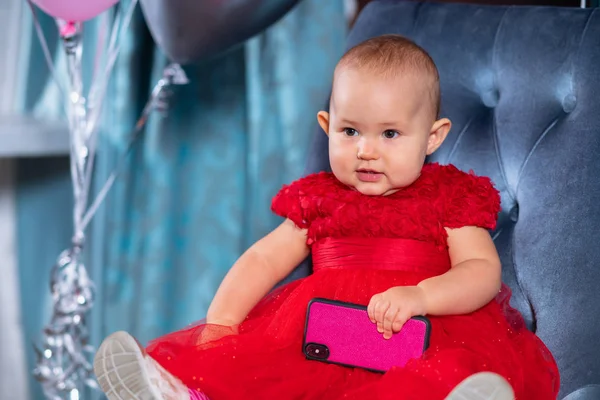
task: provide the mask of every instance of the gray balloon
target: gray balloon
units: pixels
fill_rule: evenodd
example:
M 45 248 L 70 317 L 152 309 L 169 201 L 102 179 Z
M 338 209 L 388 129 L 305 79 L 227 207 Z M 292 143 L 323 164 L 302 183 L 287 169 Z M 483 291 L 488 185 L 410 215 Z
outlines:
M 296 4 L 299 0 L 140 0 L 143 13 L 152 35 L 157 44 L 172 61 L 183 64 L 194 63 L 221 53 L 241 43 L 265 29 L 282 17 Z

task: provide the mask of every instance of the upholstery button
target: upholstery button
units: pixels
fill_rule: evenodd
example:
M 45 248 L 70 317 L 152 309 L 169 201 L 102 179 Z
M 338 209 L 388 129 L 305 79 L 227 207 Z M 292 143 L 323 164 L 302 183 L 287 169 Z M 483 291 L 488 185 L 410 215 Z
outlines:
M 509 213 L 509 217 L 511 221 L 516 222 L 517 222 L 519 215 L 519 208 L 518 204 L 515 204 L 511 209 Z
M 577 100 L 576 96 L 572 94 L 571 94 L 564 96 L 562 103 L 562 107 L 565 113 L 569 113 L 573 111 L 574 110 L 576 106 Z
M 493 108 L 496 107 L 499 101 L 500 95 L 499 91 L 496 89 L 490 89 L 482 94 L 481 99 L 484 105 L 489 108 Z

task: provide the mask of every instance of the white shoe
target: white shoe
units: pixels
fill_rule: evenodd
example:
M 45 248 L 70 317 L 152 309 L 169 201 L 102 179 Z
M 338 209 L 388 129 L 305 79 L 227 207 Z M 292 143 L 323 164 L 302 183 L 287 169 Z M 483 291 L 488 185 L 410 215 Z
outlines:
M 455 387 L 445 400 L 515 400 L 515 396 L 511 385 L 501 376 L 497 374 L 489 372 L 482 372 L 470 376 Z
M 140 345 L 132 336 L 125 332 L 116 332 L 105 339 L 96 353 L 94 361 L 94 371 L 101 388 L 110 400 L 190 400 L 190 395 L 188 389 L 184 384 L 159 365 L 155 360 L 148 356 Z

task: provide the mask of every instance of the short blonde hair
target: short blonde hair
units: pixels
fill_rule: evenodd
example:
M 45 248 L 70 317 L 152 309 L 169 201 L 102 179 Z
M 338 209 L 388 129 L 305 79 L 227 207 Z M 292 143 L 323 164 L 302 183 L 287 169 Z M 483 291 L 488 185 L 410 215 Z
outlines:
M 440 108 L 440 96 L 439 73 L 433 60 L 425 50 L 412 41 L 400 35 L 387 34 L 369 39 L 353 47 L 344 54 L 340 60 L 336 69 L 341 68 L 350 68 L 365 69 L 371 72 L 385 76 L 395 77 L 410 73 L 417 74 L 424 79 L 430 86 L 429 91 L 436 120 L 439 116 Z

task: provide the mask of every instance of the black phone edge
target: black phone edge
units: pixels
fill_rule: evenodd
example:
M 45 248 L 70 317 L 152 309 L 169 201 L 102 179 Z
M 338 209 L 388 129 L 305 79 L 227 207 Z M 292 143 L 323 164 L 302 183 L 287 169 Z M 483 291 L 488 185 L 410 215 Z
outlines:
M 333 361 L 325 360 L 313 357 L 312 357 L 305 352 L 305 348 L 310 344 L 314 344 L 312 343 L 305 343 L 303 347 L 303 355 L 304 353 L 306 359 L 311 360 L 317 361 L 325 363 L 337 365 L 352 368 L 360 368 L 360 369 L 376 373 L 385 373 L 386 371 L 369 368 L 363 367 L 359 367 L 355 365 L 347 364 L 342 363 Z M 313 343 L 316 344 L 318 343 Z
M 357 368 L 357 366 L 343 364 L 341 363 L 315 358 L 308 355 L 305 350 L 307 345 L 311 343 L 306 342 L 307 331 L 311 307 L 313 303 L 321 303 L 345 307 L 367 311 L 368 307 L 357 304 L 337 300 L 333 300 L 322 298 L 312 298 L 307 305 L 303 336 L 303 345 L 302 349 L 303 353 L 307 359 L 329 363 L 353 368 Z M 426 316 L 415 316 L 411 318 L 425 323 L 426 328 L 423 351 L 424 352 L 428 349 L 430 344 L 431 322 Z M 384 371 L 376 370 L 360 367 L 361 369 L 365 369 L 374 372 L 386 372 Z

